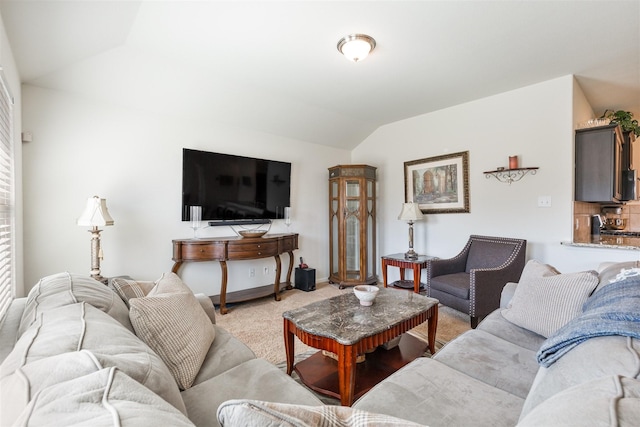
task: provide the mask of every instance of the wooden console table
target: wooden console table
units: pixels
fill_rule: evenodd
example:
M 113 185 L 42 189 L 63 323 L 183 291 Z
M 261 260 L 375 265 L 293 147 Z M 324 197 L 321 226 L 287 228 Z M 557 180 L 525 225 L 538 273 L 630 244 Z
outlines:
M 298 248 L 298 234 L 271 234 L 258 238 L 226 237 L 206 239 L 179 239 L 173 240 L 173 264 L 172 272 L 177 273 L 183 262 L 219 261 L 221 268 L 222 275 L 220 295 L 220 314 L 227 314 L 226 301 L 227 280 L 228 278 L 226 261 L 259 259 L 273 256 L 276 262 L 276 268 L 273 292 L 276 301 L 280 300 L 279 292 L 280 288 L 281 266 L 280 254 L 289 253 L 289 266 L 286 279 L 287 289 L 291 288 L 291 275 L 293 267 L 293 251 Z

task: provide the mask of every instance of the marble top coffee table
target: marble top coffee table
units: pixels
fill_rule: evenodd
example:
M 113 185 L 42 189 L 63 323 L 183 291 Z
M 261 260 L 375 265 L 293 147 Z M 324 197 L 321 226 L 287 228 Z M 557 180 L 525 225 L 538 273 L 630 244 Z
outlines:
M 362 368 L 356 364 L 357 356 L 368 352 L 428 320 L 428 347 L 434 354 L 438 312 L 438 300 L 404 290 L 381 288 L 372 306 L 361 306 L 354 294 L 350 292 L 283 313 L 285 346 L 287 363 L 287 374 L 291 374 L 294 368 L 304 383 L 314 390 L 339 398 L 342 405 L 349 406 L 359 397 L 384 378 L 422 354 L 427 347 L 421 341 L 407 335 L 403 336 L 400 346 L 391 350 L 377 349 L 384 361 L 380 364 L 370 360 L 368 353 Z M 294 340 L 296 336 L 306 345 L 333 353 L 337 356 L 337 362 L 320 352 L 294 366 Z M 356 376 L 356 371 L 367 371 L 361 378 Z M 332 390 L 331 384 L 336 382 L 338 390 Z M 422 343 L 421 350 L 417 348 L 416 343 Z M 356 392 L 356 382 L 362 382 Z

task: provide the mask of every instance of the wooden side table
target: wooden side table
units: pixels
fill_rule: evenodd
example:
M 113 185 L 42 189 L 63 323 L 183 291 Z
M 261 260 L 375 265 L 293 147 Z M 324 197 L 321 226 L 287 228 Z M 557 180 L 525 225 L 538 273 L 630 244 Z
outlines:
M 419 255 L 417 259 L 411 260 L 405 258 L 404 253 L 397 253 L 399 254 L 394 254 L 382 256 L 382 270 L 384 287 L 388 287 L 387 278 L 387 266 L 400 267 L 400 280 L 391 284 L 393 286 L 408 289 L 412 287 L 415 293 L 419 293 L 421 285 L 421 270 L 427 267 L 427 261 L 439 258 L 426 255 Z M 405 269 L 413 269 L 413 282 L 412 284 L 405 281 Z

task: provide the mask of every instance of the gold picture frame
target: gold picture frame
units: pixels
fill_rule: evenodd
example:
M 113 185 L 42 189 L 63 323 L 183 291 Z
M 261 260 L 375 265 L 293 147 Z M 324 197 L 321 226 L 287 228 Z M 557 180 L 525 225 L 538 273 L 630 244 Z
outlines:
M 469 151 L 404 162 L 405 186 L 405 202 L 418 203 L 421 210 L 424 214 L 451 213 L 470 213 L 469 198 L 469 182 L 468 173 Z

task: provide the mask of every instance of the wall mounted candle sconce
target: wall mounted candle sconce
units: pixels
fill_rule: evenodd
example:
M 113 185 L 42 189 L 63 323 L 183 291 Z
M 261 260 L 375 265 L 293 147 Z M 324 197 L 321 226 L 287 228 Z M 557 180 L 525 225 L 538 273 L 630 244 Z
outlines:
M 509 156 L 509 168 L 499 167 L 496 170 L 484 172 L 486 178 L 488 179 L 493 176 L 500 182 L 511 184 L 520 180 L 527 174 L 535 175 L 537 173 L 538 167 L 528 167 L 524 168 L 518 167 L 518 156 Z

